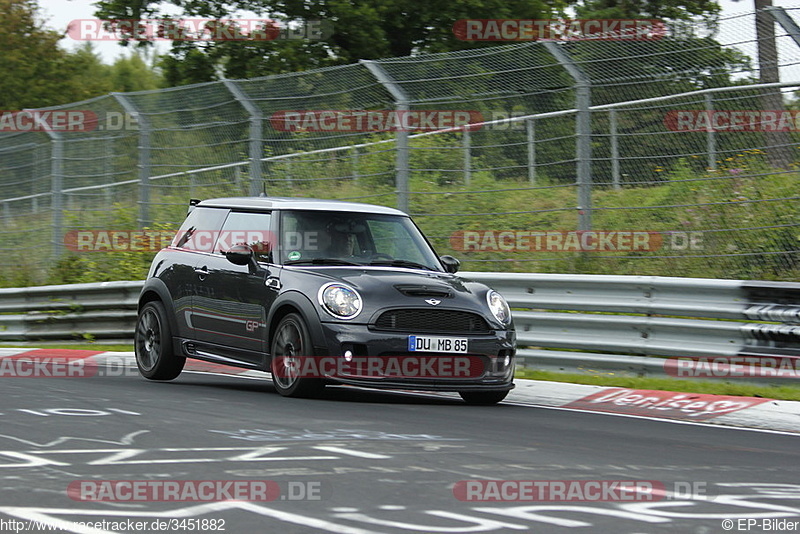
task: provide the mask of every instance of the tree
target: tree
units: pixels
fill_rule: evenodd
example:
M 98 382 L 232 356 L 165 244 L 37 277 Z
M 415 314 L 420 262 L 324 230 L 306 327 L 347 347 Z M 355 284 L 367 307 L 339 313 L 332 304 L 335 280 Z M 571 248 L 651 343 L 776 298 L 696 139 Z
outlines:
M 59 42 L 64 36 L 59 32 L 45 28 L 41 21 L 37 0 L 0 0 L 0 18 L 5 23 L 0 26 L 0 52 L 4 71 L 0 81 L 0 110 L 17 110 L 27 108 L 41 108 L 85 100 L 115 91 L 129 91 L 158 88 L 162 79 L 152 66 L 148 66 L 139 53 L 118 58 L 112 66 L 105 65 L 89 41 L 72 53 L 59 47 Z
M 191 83 L 214 80 L 223 75 L 229 78 L 244 78 L 277 73 L 282 73 L 356 62 L 361 59 L 373 59 L 480 47 L 492 44 L 460 41 L 452 34 L 453 23 L 461 19 L 549 18 L 562 12 L 571 0 L 494 0 L 455 2 L 444 0 L 364 0 L 357 2 L 342 0 L 324 0 L 317 2 L 294 0 L 212 0 L 201 2 L 184 2 L 179 17 L 235 18 L 231 13 L 236 10 L 247 10 L 278 21 L 281 28 L 302 20 L 321 20 L 333 26 L 331 35 L 325 40 L 225 41 L 175 41 L 171 51 L 161 64 L 170 84 Z M 162 16 L 159 10 L 162 1 L 134 0 L 100 0 L 96 16 L 103 19 L 152 19 Z
M 2 56 L 3 74 L 0 78 L 0 109 L 14 110 L 47 106 L 63 101 L 65 85 L 65 77 L 68 73 L 67 54 L 56 45 L 62 36 L 58 32 L 44 28 L 40 20 L 36 0 L 0 0 L 0 19 L 4 22 L 0 27 L 0 49 Z
M 699 16 L 710 21 L 720 12 L 719 3 L 715 0 L 585 0 L 576 6 L 577 18 L 632 19 L 656 19 L 668 21 L 687 21 Z
M 136 52 L 129 55 L 117 58 L 110 68 L 109 79 L 113 91 L 122 92 L 128 92 L 157 89 L 162 83 L 162 76 L 151 66 L 146 63 L 144 55 L 140 52 Z

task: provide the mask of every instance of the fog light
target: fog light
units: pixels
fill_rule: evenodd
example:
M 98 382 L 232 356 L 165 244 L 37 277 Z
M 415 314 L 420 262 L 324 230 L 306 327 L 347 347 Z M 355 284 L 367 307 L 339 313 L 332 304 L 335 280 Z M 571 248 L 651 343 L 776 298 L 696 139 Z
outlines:
M 353 358 L 353 353 L 349 350 L 348 350 L 344 352 L 343 356 L 346 362 L 351 362 Z
M 510 365 L 511 360 L 511 356 L 507 354 L 506 355 L 504 359 L 504 366 L 507 367 Z

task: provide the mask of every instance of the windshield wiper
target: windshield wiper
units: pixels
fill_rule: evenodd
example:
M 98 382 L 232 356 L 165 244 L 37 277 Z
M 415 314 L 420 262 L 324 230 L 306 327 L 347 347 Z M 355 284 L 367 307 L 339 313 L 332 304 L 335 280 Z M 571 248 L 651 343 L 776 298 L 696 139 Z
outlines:
M 320 265 L 341 265 L 352 266 L 363 265 L 356 263 L 352 262 L 335 258 L 311 258 L 309 259 L 289 260 L 284 262 L 284 265 L 301 265 L 305 264 Z
M 391 260 L 379 260 L 371 261 L 368 265 L 382 265 L 413 268 L 435 271 L 436 270 L 426 265 L 407 260 L 399 259 L 395 259 Z

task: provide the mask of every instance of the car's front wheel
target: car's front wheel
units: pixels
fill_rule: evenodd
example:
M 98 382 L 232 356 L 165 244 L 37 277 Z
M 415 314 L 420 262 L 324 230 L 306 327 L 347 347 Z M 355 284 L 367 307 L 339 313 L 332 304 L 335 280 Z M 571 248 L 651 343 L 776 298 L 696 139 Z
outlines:
M 458 393 L 466 403 L 472 405 L 493 405 L 498 403 L 505 399 L 508 394 L 508 391 L 463 391 Z
M 172 334 L 163 304 L 158 301 L 152 301 L 144 305 L 139 314 L 134 337 L 134 346 L 137 366 L 141 375 L 150 380 L 171 380 L 179 376 L 185 364 L 185 357 L 174 354 Z
M 281 319 L 274 333 L 271 344 L 271 371 L 273 383 L 278 393 L 287 397 L 312 397 L 320 393 L 324 386 L 323 379 L 303 376 L 303 359 L 313 355 L 312 345 L 308 329 L 302 317 L 294 313 L 290 313 Z

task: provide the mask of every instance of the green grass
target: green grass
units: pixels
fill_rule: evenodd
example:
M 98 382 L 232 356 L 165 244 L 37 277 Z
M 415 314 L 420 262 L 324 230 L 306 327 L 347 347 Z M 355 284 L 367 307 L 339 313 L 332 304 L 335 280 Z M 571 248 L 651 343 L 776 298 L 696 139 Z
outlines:
M 727 382 L 713 382 L 680 380 L 669 378 L 617 376 L 605 375 L 601 376 L 563 373 L 523 369 L 517 369 L 516 378 L 561 382 L 601 386 L 697 393 L 768 398 L 780 400 L 800 401 L 800 388 L 788 386 L 760 386 L 747 383 Z
M 718 171 L 705 170 L 700 158 L 683 158 L 663 167 L 644 163 L 620 190 L 598 184 L 592 191 L 592 228 L 604 231 L 653 231 L 652 250 L 587 252 L 536 250 L 506 250 L 488 242 L 465 244 L 458 235 L 495 235 L 500 231 L 527 232 L 573 231 L 578 227 L 576 192 L 571 175 L 537 177 L 537 189 L 531 189 L 524 169 L 507 160 L 509 171 L 476 170 L 501 167 L 499 160 L 486 154 L 477 156 L 469 185 L 459 173 L 442 173 L 435 169 L 458 169 L 461 162 L 458 151 L 448 150 L 459 139 L 429 136 L 415 140 L 415 166 L 410 175 L 410 212 L 440 254 L 453 254 L 461 260 L 465 271 L 485 271 L 630 275 L 664 275 L 690 277 L 795 281 L 800 278 L 800 264 L 796 252 L 800 243 L 800 202 L 796 199 L 800 184 L 799 166 L 783 172 L 769 167 L 761 150 L 747 150 L 721 160 Z M 393 160 L 381 152 L 360 158 L 358 180 L 352 179 L 336 158 L 322 161 L 317 155 L 271 167 L 271 176 L 284 178 L 267 181 L 270 195 L 346 199 L 395 206 Z M 144 279 L 155 251 L 118 250 L 113 252 L 66 252 L 58 262 L 43 261 L 41 256 L 8 256 L 0 273 L 0 287 Z M 64 213 L 64 228 L 137 230 L 138 205 L 123 195 L 106 209 L 98 210 L 93 196 Z M 51 213 L 44 211 L 11 219 L 0 236 L 0 247 L 15 251 L 23 241 L 34 249 L 49 250 Z M 151 198 L 153 222 L 148 230 L 169 232 L 177 229 L 185 214 L 190 185 L 176 183 L 166 190 L 155 189 Z M 195 198 L 242 195 L 241 187 L 229 179 L 192 188 Z M 678 244 L 672 235 L 697 235 L 698 242 Z M 313 178 L 343 176 L 335 180 Z M 304 180 L 285 180 L 290 175 Z M 31 243 L 31 234 L 40 240 Z

